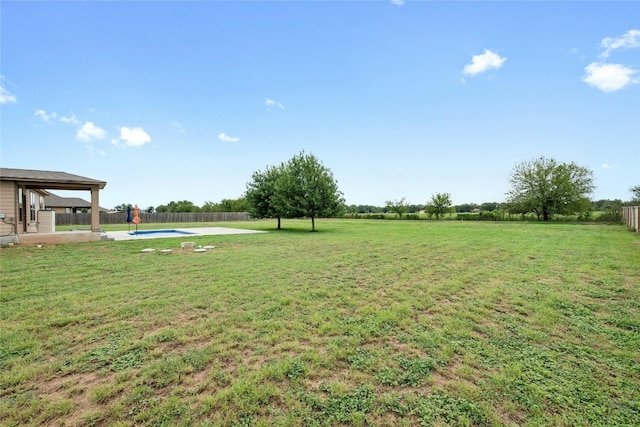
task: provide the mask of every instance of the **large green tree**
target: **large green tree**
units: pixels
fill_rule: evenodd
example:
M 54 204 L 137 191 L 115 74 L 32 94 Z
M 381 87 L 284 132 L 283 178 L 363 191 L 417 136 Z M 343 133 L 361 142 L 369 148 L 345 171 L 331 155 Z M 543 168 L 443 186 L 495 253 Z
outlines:
M 344 211 L 344 198 L 331 171 L 326 167 L 313 155 L 301 151 L 286 163 L 284 172 L 276 183 L 278 195 L 276 199 L 280 209 L 284 211 L 286 217 L 303 217 L 310 218 L 312 223 L 312 231 L 316 231 L 315 226 L 315 218 L 329 217 L 341 215 Z
M 285 172 L 285 165 L 281 164 L 279 167 L 269 166 L 263 171 L 257 171 L 253 173 L 251 182 L 247 183 L 246 188 L 245 199 L 250 215 L 256 218 L 277 218 L 278 229 L 281 229 L 281 218 L 287 217 L 286 204 L 283 200 L 282 192 L 278 190 L 283 186 L 279 183 Z
M 511 190 L 507 193 L 510 210 L 515 213 L 523 213 L 534 212 L 538 218 L 548 222 L 556 214 L 571 214 L 589 209 L 590 203 L 588 196 L 594 189 L 593 178 L 593 172 L 587 168 L 578 165 L 573 162 L 567 163 L 562 163 L 550 158 L 542 157 L 529 161 L 525 161 L 515 166 L 510 177 Z
M 316 231 L 315 226 L 315 218 L 336 216 L 342 214 L 344 209 L 344 200 L 331 171 L 327 168 L 313 155 L 301 151 L 300 153 L 278 167 L 268 167 L 263 171 L 256 171 L 252 176 L 252 181 L 247 184 L 247 190 L 245 196 L 251 215 L 258 218 L 278 218 L 278 230 L 281 226 L 281 218 L 298 218 L 303 217 L 310 218 L 312 223 L 312 231 Z

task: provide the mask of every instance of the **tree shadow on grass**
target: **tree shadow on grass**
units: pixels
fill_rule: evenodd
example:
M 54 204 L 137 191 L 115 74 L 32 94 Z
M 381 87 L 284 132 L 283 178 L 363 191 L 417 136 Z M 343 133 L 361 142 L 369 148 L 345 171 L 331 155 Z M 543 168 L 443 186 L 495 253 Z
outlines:
M 320 225 L 316 222 L 315 230 L 312 230 L 310 219 L 307 224 L 301 221 L 287 224 L 285 221 L 283 221 L 279 230 L 275 224 L 273 227 L 263 228 L 263 230 L 271 232 L 275 232 L 285 234 L 310 234 L 308 233 L 315 234 L 317 233 L 322 234 L 334 233 L 337 231 L 336 228 L 320 223 Z
M 322 234 L 331 233 L 337 231 L 333 229 L 328 229 L 316 228 L 315 230 L 311 230 L 311 227 L 286 227 L 284 226 L 279 229 L 276 227 L 270 229 L 267 231 L 280 233 L 285 234 L 314 234 L 318 233 Z

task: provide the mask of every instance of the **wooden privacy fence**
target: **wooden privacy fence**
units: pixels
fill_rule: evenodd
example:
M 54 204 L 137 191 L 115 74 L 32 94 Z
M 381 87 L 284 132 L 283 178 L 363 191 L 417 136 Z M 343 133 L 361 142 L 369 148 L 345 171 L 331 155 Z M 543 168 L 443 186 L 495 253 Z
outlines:
M 640 233 L 640 226 L 639 228 L 640 220 L 639 216 L 640 212 L 640 206 L 628 206 L 623 208 L 622 215 L 623 221 L 628 227 L 631 231 L 635 231 L 636 233 Z
M 149 213 L 139 212 L 141 223 L 158 223 L 207 222 L 232 221 L 245 221 L 253 219 L 245 212 L 198 212 L 176 213 Z M 59 226 L 82 225 L 91 225 L 91 213 L 55 213 L 55 223 Z M 100 224 L 127 224 L 127 212 L 108 213 L 100 212 Z

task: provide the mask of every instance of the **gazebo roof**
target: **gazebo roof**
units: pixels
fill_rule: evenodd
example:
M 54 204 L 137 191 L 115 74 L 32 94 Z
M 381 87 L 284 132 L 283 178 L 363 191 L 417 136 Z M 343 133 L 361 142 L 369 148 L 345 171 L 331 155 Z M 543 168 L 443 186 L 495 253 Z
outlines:
M 96 187 L 102 189 L 106 186 L 106 182 L 64 172 L 54 171 L 20 169 L 0 168 L 0 180 L 5 181 L 14 181 L 24 185 L 29 188 L 46 189 L 75 190 L 89 190 Z

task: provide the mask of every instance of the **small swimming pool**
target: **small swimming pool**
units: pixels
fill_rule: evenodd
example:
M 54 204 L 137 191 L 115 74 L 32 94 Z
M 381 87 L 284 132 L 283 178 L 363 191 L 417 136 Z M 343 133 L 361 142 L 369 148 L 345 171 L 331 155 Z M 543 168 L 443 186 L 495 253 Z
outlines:
M 173 229 L 160 229 L 156 230 L 144 230 L 138 231 L 128 232 L 129 235 L 135 236 L 164 237 L 162 236 L 168 237 L 172 237 L 184 235 L 192 235 L 196 233 L 194 233 L 181 230 Z

